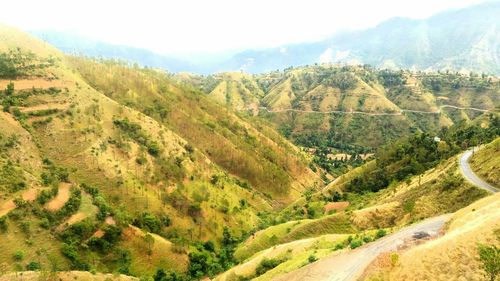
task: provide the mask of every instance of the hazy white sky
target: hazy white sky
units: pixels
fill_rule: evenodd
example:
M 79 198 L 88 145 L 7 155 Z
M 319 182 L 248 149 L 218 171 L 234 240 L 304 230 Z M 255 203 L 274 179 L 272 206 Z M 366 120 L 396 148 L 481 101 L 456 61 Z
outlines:
M 122 0 L 8 0 L 1 4 L 0 22 L 19 27 L 25 30 L 52 29 L 69 31 L 108 42 L 146 48 L 162 53 L 214 52 L 234 49 L 268 47 L 290 43 L 319 40 L 338 31 L 369 27 L 393 16 L 423 18 L 444 10 L 463 7 L 485 1 L 481 0 L 348 0 L 341 1 L 327 0 L 184 0 L 159 1 L 147 0 L 134 1 Z

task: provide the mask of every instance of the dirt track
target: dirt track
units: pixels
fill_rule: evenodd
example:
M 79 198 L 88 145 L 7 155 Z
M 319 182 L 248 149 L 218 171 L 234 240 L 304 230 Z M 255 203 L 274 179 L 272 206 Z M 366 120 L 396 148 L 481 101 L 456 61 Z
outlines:
M 398 246 L 403 245 L 406 241 L 411 240 L 413 235 L 417 232 L 423 231 L 435 236 L 450 217 L 450 215 L 444 215 L 438 217 L 432 218 L 410 226 L 408 226 L 393 234 L 354 250 L 344 254 L 336 255 L 326 258 L 274 279 L 272 280 L 289 281 L 338 281 L 355 280 L 361 275 L 364 270 L 376 257 L 382 253 L 396 250 Z

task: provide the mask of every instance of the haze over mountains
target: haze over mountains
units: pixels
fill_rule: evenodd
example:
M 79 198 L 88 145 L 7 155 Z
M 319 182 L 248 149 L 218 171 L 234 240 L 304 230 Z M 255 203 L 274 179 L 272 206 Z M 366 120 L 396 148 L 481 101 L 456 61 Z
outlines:
M 157 54 L 153 52 L 125 46 L 117 46 L 91 40 L 65 33 L 50 31 L 36 31 L 31 33 L 65 52 L 130 60 L 148 66 L 164 68 L 172 72 L 186 71 L 204 74 L 223 71 L 242 71 L 250 73 L 259 73 L 294 66 L 328 62 L 341 63 L 369 64 L 377 67 L 428 70 L 450 69 L 467 72 L 471 71 L 500 74 L 500 6 L 500 2 L 489 2 L 459 10 L 443 12 L 422 20 L 403 18 L 394 18 L 369 29 L 337 34 L 320 42 L 294 44 L 274 48 L 255 50 L 246 50 L 235 54 L 228 59 L 209 63 L 189 62 L 169 56 Z
M 1 23 L 9 13 L 0 17 L 0 281 L 70 280 L 181 281 L 255 281 L 354 280 L 373 281 L 496 280 L 500 258 L 500 52 L 500 1 L 438 14 L 422 20 L 395 18 L 370 29 L 338 34 L 319 42 L 288 45 L 275 48 L 211 55 L 193 54 L 189 61 L 177 56 L 152 52 L 174 45 L 210 53 L 214 44 L 225 48 L 247 36 L 247 46 L 271 39 L 267 31 L 282 35 L 312 33 L 322 29 L 310 16 L 333 21 L 329 27 L 338 27 L 340 22 L 364 22 L 371 16 L 402 14 L 393 6 L 411 5 L 409 16 L 418 17 L 418 10 L 433 14 L 433 0 L 410 1 L 382 0 L 357 8 L 356 0 L 329 4 L 331 8 L 308 14 L 320 5 L 312 0 L 282 3 L 202 1 L 190 6 L 191 0 L 168 1 L 161 9 L 137 0 L 96 1 L 72 1 L 66 6 L 28 0 L 3 3 L 4 11 L 17 11 L 11 5 L 23 2 L 23 17 L 5 22 L 18 26 L 65 28 L 73 24 L 88 34 L 114 42 L 142 43 L 152 50 L 110 44 L 63 32 L 45 31 L 25 32 Z M 434 5 L 448 7 L 478 0 L 442 0 Z M 233 16 L 250 26 L 249 32 L 234 23 Z M 175 22 L 188 19 L 190 26 L 164 23 Z M 235 11 L 256 17 L 251 22 Z M 347 17 L 333 17 L 340 11 Z M 122 41 L 113 32 L 127 37 Z M 294 21 L 279 20 L 282 15 Z

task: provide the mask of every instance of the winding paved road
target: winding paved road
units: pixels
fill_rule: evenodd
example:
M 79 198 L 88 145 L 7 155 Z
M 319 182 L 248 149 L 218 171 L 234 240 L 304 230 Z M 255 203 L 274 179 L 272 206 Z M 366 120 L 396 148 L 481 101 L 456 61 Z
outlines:
M 486 190 L 494 193 L 498 192 L 498 189 L 497 189 L 491 185 L 481 179 L 474 173 L 470 167 L 469 162 L 470 157 L 473 155 L 473 150 L 477 150 L 477 148 L 473 148 L 473 149 L 467 151 L 462 154 L 459 161 L 460 170 L 464 177 L 470 182 L 476 186 Z
M 272 280 L 285 281 L 339 281 L 356 280 L 373 260 L 382 253 L 396 250 L 399 246 L 412 239 L 414 234 L 418 232 L 425 232 L 433 236 L 437 234 L 451 215 L 447 214 L 425 220 L 419 223 L 405 227 L 397 232 L 359 248 L 345 253 L 331 256 L 286 274 L 278 277 Z M 498 190 L 489 184 L 480 179 L 471 169 L 468 161 L 472 155 L 472 149 L 462 154 L 459 160 L 460 169 L 464 177 L 473 184 L 491 192 L 498 192 Z

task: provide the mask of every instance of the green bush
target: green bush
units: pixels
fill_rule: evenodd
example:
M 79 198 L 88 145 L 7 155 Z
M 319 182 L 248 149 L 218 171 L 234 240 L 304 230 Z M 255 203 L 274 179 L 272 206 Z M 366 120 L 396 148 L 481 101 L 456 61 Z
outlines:
M 63 245 L 61 249 L 61 253 L 70 260 L 71 264 L 71 268 L 77 270 L 81 270 L 86 271 L 90 270 L 90 265 L 86 262 L 79 256 L 79 252 L 77 247 L 74 243 L 70 244 L 63 243 Z
M 133 225 L 152 233 L 156 233 L 160 234 L 163 227 L 169 226 L 171 222 L 170 218 L 166 215 L 163 215 L 159 218 L 153 214 L 152 214 L 148 212 L 144 212 L 138 217 L 134 219 L 132 223 Z
M 311 263 L 312 263 L 318 260 L 316 256 L 314 255 L 310 255 L 308 258 L 308 262 Z
M 480 262 L 481 260 L 483 270 L 487 273 L 488 278 L 492 281 L 494 281 L 500 273 L 500 248 L 494 245 L 488 246 L 490 245 L 478 245 L 479 258 Z
M 281 259 L 271 258 L 273 259 L 263 258 L 259 264 L 256 269 L 256 275 L 259 276 L 276 267 L 285 261 Z
M 70 197 L 63 207 L 57 212 L 57 216 L 58 218 L 62 218 L 70 215 L 74 213 L 79 209 L 81 202 L 81 191 L 76 188 L 71 189 L 71 193 Z
M 22 261 L 24 259 L 25 255 L 24 251 L 20 250 L 17 250 L 13 255 L 13 259 L 16 261 Z
M 40 263 L 33 261 L 31 261 L 31 262 L 27 264 L 26 269 L 29 271 L 37 271 L 41 270 L 41 266 Z
M 186 276 L 175 272 L 162 269 L 158 269 L 156 273 L 154 274 L 153 279 L 155 281 L 187 281 L 190 279 Z
M 386 235 L 386 231 L 383 229 L 379 229 L 376 234 L 375 237 L 377 239 L 384 237 Z
M 7 220 L 7 216 L 4 216 L 0 217 L 0 231 L 3 232 L 7 231 L 8 227 Z
M 350 243 L 350 248 L 353 249 L 357 248 L 363 245 L 363 241 L 361 239 L 357 238 L 355 239 L 353 239 Z

